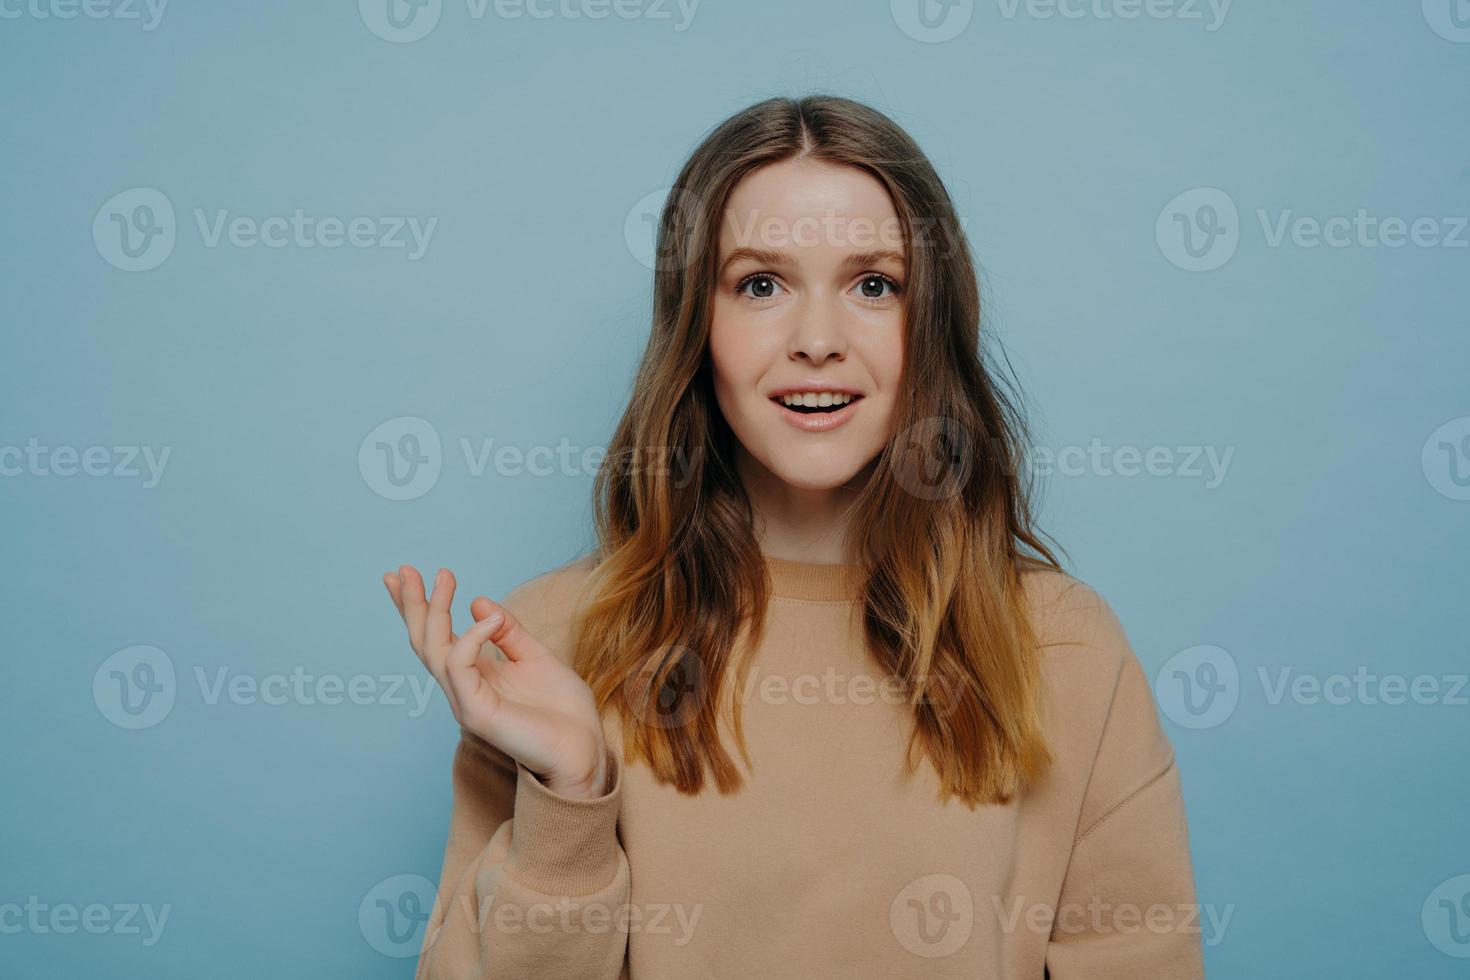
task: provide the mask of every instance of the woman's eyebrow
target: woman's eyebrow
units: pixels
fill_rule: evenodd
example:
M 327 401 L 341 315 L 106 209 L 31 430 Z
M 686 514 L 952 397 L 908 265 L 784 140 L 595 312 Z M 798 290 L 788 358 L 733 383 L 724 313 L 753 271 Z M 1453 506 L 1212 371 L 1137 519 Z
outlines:
M 720 267 L 721 275 L 734 263 L 743 259 L 748 259 L 763 265 L 776 266 L 788 265 L 791 261 L 788 255 L 782 252 L 742 246 L 735 249 L 730 253 Z
M 877 265 L 886 260 L 892 261 L 902 267 L 906 267 L 905 257 L 901 252 L 887 249 L 881 249 L 862 253 L 857 253 L 850 256 L 844 261 L 846 265 L 854 267 L 864 267 Z
M 746 259 L 768 266 L 780 266 L 792 264 L 792 259 L 788 254 L 783 252 L 749 247 L 738 247 L 731 252 L 720 266 L 721 275 L 735 262 Z M 869 267 L 887 260 L 906 268 L 905 256 L 900 252 L 889 249 L 880 249 L 849 255 L 844 261 L 844 265 L 850 267 Z

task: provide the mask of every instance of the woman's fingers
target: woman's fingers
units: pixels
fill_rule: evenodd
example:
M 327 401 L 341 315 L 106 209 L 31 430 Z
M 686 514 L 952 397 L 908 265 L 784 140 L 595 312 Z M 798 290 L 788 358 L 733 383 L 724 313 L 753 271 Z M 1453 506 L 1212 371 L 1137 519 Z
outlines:
M 508 724 L 513 732 L 522 709 L 500 696 L 499 664 L 480 663 L 480 651 L 489 644 L 503 652 L 508 664 L 547 655 L 546 649 L 507 608 L 486 597 L 477 597 L 470 606 L 476 623 L 457 638 L 452 629 L 452 605 L 458 582 L 448 569 L 439 569 L 429 592 L 422 577 L 412 565 L 402 565 L 397 572 L 384 574 L 384 585 L 405 622 L 413 649 L 444 691 L 456 718 L 466 727 L 487 738 Z
M 403 617 L 407 627 L 411 644 L 422 659 L 425 654 L 425 627 L 428 611 L 428 605 L 422 578 L 413 566 L 405 565 L 398 569 L 402 580 L 401 597 Z
M 384 573 L 383 581 L 393 603 L 401 616 L 403 613 L 401 594 L 402 579 L 400 575 L 396 572 Z
M 484 620 L 499 608 L 495 603 L 482 595 L 472 600 L 470 607 L 471 618 L 477 622 Z M 493 646 L 486 652 L 492 664 L 500 663 L 506 658 Z
M 524 628 L 516 617 L 505 607 L 484 596 L 478 596 L 471 602 L 471 613 L 476 619 L 482 622 L 495 615 L 502 617 L 506 625 L 492 637 L 491 642 L 501 649 L 509 660 L 518 662 L 538 656 L 545 652 L 545 648 Z
M 450 647 L 444 667 L 448 682 L 446 691 L 456 702 L 456 715 L 464 723 L 469 723 L 464 712 L 475 712 L 478 724 L 489 719 L 499 705 L 499 697 L 477 665 L 480 648 L 487 642 L 492 642 L 492 636 L 504 627 L 504 616 L 492 614 L 489 618 L 480 621 L 465 631 Z
M 428 604 L 425 639 L 427 654 L 437 660 L 443 655 L 447 655 L 447 649 L 453 641 L 451 609 L 456 586 L 455 578 L 449 570 L 441 569 L 436 573 L 432 595 Z
M 409 615 L 405 607 L 405 588 L 404 575 L 400 572 L 390 572 L 384 574 L 383 581 L 390 597 L 409 631 L 410 646 L 414 653 L 426 667 L 429 666 L 422 644 L 415 641 L 409 621 Z

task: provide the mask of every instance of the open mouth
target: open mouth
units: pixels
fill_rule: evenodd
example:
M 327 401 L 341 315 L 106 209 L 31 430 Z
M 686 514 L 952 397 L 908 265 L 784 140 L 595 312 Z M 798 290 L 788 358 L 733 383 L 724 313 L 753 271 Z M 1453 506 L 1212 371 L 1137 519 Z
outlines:
M 798 400 L 789 400 L 774 396 L 771 400 L 786 409 L 801 414 L 829 414 L 834 413 L 860 400 L 863 396 L 859 395 L 852 395 L 832 399 L 830 404 L 824 405 L 810 405 Z

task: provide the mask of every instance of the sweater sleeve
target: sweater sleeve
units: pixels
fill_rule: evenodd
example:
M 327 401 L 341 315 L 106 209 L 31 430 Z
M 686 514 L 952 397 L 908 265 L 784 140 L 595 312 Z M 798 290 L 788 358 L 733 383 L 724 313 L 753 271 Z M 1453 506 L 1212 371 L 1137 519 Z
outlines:
M 1051 930 L 1046 961 L 1049 980 L 1203 980 L 1201 910 L 1196 900 L 1180 775 L 1171 746 L 1161 726 L 1148 680 L 1111 608 L 1098 597 L 1090 619 L 1091 644 L 1117 660 L 1116 680 L 1100 737 Z
M 621 796 L 622 768 L 616 753 L 609 747 L 607 791 L 600 797 L 576 800 L 550 791 L 534 774 L 477 736 L 462 730 L 452 767 L 453 806 L 442 874 L 414 980 L 617 980 L 623 967 L 627 934 L 621 926 L 630 883 L 629 865 L 615 833 Z

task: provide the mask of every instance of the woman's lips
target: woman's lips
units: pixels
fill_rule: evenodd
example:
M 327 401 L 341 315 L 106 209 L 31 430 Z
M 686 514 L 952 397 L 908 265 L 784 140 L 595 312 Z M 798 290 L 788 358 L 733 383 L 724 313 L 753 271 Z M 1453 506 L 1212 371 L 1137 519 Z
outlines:
M 770 399 L 771 403 L 776 407 L 785 421 L 797 429 L 807 432 L 826 432 L 845 424 L 852 416 L 863 397 L 855 396 L 850 402 L 834 411 L 803 413 L 788 408 L 777 399 Z

